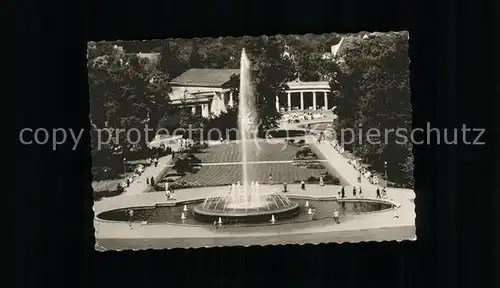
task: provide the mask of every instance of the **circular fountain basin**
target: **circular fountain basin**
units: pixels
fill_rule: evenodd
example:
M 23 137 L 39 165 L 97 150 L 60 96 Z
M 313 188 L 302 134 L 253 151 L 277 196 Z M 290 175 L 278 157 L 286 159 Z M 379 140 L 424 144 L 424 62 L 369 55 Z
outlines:
M 214 190 L 205 200 L 202 204 L 197 206 L 192 209 L 193 216 L 199 221 L 213 223 L 213 222 L 236 223 L 257 223 L 270 220 L 271 218 L 278 219 L 290 218 L 296 216 L 299 212 L 299 205 L 289 200 L 287 196 L 282 191 L 268 187 L 262 187 L 256 182 L 251 182 L 247 184 L 241 183 L 231 185 L 229 191 L 225 190 Z
M 334 211 L 339 211 L 341 219 L 351 215 L 356 215 L 386 211 L 392 208 L 392 204 L 382 200 L 368 199 L 335 200 L 329 199 L 315 199 L 299 197 L 289 197 L 290 200 L 298 206 L 297 210 L 293 210 L 294 215 L 288 218 L 287 214 L 271 213 L 262 214 L 258 217 L 251 219 L 256 221 L 227 221 L 223 224 L 231 226 L 242 227 L 280 226 L 287 224 L 297 224 L 295 225 L 289 225 L 290 229 L 294 229 L 301 225 L 310 225 L 314 223 L 321 225 L 321 221 L 312 221 L 313 217 L 307 213 L 310 207 L 316 208 L 316 219 L 332 219 Z M 149 224 L 168 224 L 192 226 L 213 226 L 213 219 L 210 223 L 208 220 L 204 221 L 198 217 L 193 216 L 196 210 L 203 203 L 203 199 L 197 200 L 179 202 L 174 205 L 170 204 L 158 204 L 154 206 L 142 207 L 127 207 L 107 211 L 100 213 L 96 216 L 99 220 L 125 222 L 129 221 L 128 210 L 134 208 L 134 222 L 146 222 Z M 275 215 L 275 223 L 270 222 L 273 214 Z M 187 219 L 180 219 L 183 211 Z M 253 211 L 246 211 L 247 215 Z M 217 216 L 217 222 L 219 217 L 224 218 L 223 216 Z M 186 205 L 187 211 L 183 210 Z
M 290 202 L 289 204 L 272 208 L 272 206 L 262 206 L 250 208 L 248 207 L 241 207 L 241 205 L 231 205 L 234 207 L 221 207 L 217 208 L 209 207 L 203 207 L 203 205 L 195 206 L 192 210 L 195 219 L 204 222 L 212 223 L 215 221 L 219 221 L 219 217 L 225 223 L 256 223 L 269 221 L 273 215 L 278 219 L 290 218 L 296 216 L 299 212 L 299 205 L 294 202 Z

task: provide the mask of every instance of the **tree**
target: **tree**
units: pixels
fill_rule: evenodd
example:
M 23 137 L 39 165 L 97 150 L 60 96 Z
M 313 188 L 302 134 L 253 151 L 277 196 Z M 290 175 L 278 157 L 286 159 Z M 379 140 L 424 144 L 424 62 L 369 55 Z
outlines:
M 275 109 L 276 97 L 278 95 L 284 96 L 287 82 L 293 77 L 293 69 L 289 61 L 284 61 L 281 57 L 283 50 L 278 39 L 262 36 L 262 37 L 250 39 L 244 37 L 242 41 L 248 54 L 251 65 L 253 85 L 256 96 L 257 108 L 257 112 L 260 123 L 259 128 L 259 132 L 261 135 L 264 131 L 278 127 L 278 122 L 281 117 L 280 113 Z
M 171 111 L 171 107 L 170 103 L 169 94 L 172 90 L 168 80 L 168 75 L 159 70 L 155 70 L 149 78 L 149 85 L 150 101 L 148 101 L 149 105 L 149 127 L 158 127 L 159 122 L 165 115 L 167 113 Z
M 196 68 L 201 68 L 203 67 L 201 59 L 199 53 L 199 49 L 196 40 L 193 40 L 192 43 L 192 49 L 189 57 L 188 66 L 189 69 Z
M 135 54 L 128 54 L 107 43 L 102 45 L 98 43 L 89 47 L 89 85 L 91 109 L 91 118 L 96 127 L 102 128 L 106 126 L 112 129 L 115 133 L 120 129 L 127 131 L 133 128 L 143 131 L 146 124 L 154 127 L 162 116 L 161 110 L 168 106 L 168 93 L 169 89 L 166 75 L 159 71 L 151 70 L 148 59 L 140 58 Z M 127 142 L 126 133 L 120 133 L 118 146 L 122 147 L 123 153 L 128 154 L 131 145 Z M 146 143 L 145 139 L 138 144 L 143 147 Z
M 209 134 L 209 132 L 214 131 L 220 131 L 224 134 L 227 131 L 229 135 L 221 135 L 222 137 L 232 139 L 237 139 L 238 136 L 236 132 L 238 127 L 238 110 L 236 106 L 222 113 L 216 117 L 206 119 L 203 125 L 204 129 L 203 130 L 204 133 L 203 138 L 209 140 L 220 140 L 215 138 L 220 136 L 213 133 Z
M 408 146 L 408 152 L 407 157 L 406 157 L 404 162 L 400 165 L 402 170 L 404 174 L 403 173 L 405 180 L 406 180 L 404 184 L 409 187 L 412 188 L 414 187 L 414 157 L 412 149 L 413 148 L 411 144 L 409 145 Z
M 383 162 L 387 161 L 393 167 L 398 167 L 413 159 L 408 158 L 408 143 L 398 144 L 395 133 L 388 134 L 388 138 L 384 140 L 385 132 L 393 129 L 404 128 L 408 131 L 411 127 L 411 107 L 410 102 L 408 44 L 407 37 L 398 33 L 394 33 L 375 37 L 365 40 L 355 39 L 346 50 L 345 69 L 341 69 L 332 73 L 330 85 L 333 91 L 339 91 L 334 103 L 337 107 L 338 120 L 336 122 L 336 129 L 357 129 L 361 126 L 364 132 L 374 127 L 380 131 L 383 137 L 379 143 L 373 144 L 363 141 L 361 145 L 351 145 L 348 149 L 352 150 L 358 156 L 364 159 L 376 169 L 383 170 Z M 407 181 L 400 169 L 394 169 L 390 174 L 393 181 L 401 183 Z M 355 138 L 357 144 L 360 140 Z
M 161 71 L 167 75 L 167 80 L 170 80 L 178 76 L 184 72 L 187 67 L 187 63 L 183 56 L 181 49 L 178 44 L 174 43 L 167 39 L 163 41 L 160 50 L 160 62 L 159 66 Z

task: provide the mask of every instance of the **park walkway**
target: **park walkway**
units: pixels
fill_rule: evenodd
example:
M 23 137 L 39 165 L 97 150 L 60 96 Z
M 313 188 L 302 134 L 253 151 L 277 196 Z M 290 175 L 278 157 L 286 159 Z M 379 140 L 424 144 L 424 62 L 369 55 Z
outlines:
M 164 171 L 170 167 L 172 162 L 172 155 L 168 155 L 158 159 L 158 165 L 156 168 L 153 164 L 146 167 L 141 175 L 136 178 L 124 192 L 123 195 L 132 195 L 139 194 L 145 191 L 151 187 L 148 185 L 146 179 L 153 177 L 157 184 L 164 172 Z
M 313 143 L 311 148 L 316 148 L 317 152 L 323 155 L 334 168 L 339 175 L 348 183 L 345 183 L 349 186 L 357 185 L 357 180 L 359 173 L 353 166 L 349 164 L 347 159 L 335 149 L 331 144 L 326 141 L 322 141 L 321 143 L 317 143 L 317 139 L 316 136 L 308 136 L 307 143 Z M 366 183 L 370 184 L 367 180 Z
M 383 186 L 379 185 L 375 185 L 369 182 L 365 177 L 361 177 L 362 183 L 358 183 L 357 178 L 359 173 L 352 165 L 348 163 L 348 159 L 336 150 L 331 144 L 326 141 L 322 141 L 321 143 L 317 143 L 317 139 L 316 136 L 308 136 L 308 140 L 314 152 L 320 153 L 327 160 L 328 166 L 334 170 L 333 172 L 337 174 L 346 184 L 346 186 L 360 186 L 363 190 L 363 194 L 365 198 L 376 198 L 376 189 Z M 415 192 L 411 189 L 405 189 L 387 188 L 387 194 L 388 198 L 392 199 L 399 204 L 407 202 L 408 200 L 413 201 L 415 198 Z

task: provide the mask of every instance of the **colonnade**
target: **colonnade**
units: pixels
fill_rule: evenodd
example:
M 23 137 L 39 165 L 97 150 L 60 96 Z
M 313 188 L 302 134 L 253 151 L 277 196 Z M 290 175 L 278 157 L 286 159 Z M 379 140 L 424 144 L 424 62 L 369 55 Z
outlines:
M 316 110 L 317 108 L 317 93 L 323 93 L 324 101 L 323 100 L 324 105 L 322 108 L 326 110 L 329 108 L 328 103 L 328 95 L 329 91 L 323 90 L 325 91 L 320 91 L 317 90 L 313 91 L 288 91 L 286 92 L 287 96 L 287 105 L 286 107 L 288 111 L 292 111 L 292 93 L 296 93 L 296 92 L 300 93 L 300 110 L 304 110 L 309 107 L 305 107 L 304 100 L 304 93 L 308 92 L 312 92 L 313 94 L 313 109 Z M 279 112 L 280 108 L 280 105 L 279 96 L 276 96 L 276 108 Z

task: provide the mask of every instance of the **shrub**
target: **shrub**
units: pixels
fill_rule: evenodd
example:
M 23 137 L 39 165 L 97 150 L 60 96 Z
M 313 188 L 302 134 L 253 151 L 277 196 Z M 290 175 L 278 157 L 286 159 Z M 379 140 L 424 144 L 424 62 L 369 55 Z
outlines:
M 336 177 L 331 176 L 333 175 L 326 174 L 326 176 L 323 176 L 323 182 L 324 184 L 333 185 L 340 185 L 340 179 Z M 305 181 L 305 182 L 309 184 L 314 184 L 319 183 L 319 178 L 312 176 Z M 297 180 L 293 182 L 295 183 L 299 183 L 302 181 L 298 180 Z
M 296 152 L 296 158 L 301 159 L 309 159 L 313 160 L 314 159 L 318 159 L 319 157 L 313 152 L 312 151 L 310 147 L 304 147 L 304 148 Z
M 312 183 L 320 181 L 319 180 L 319 179 L 313 176 L 309 177 L 307 180 L 307 182 L 309 183 L 313 182 Z
M 169 189 L 175 190 L 182 189 L 191 188 L 196 187 L 196 186 L 190 183 L 183 181 L 179 181 L 181 182 L 169 182 Z M 154 190 L 157 191 L 165 191 L 165 184 L 164 182 L 160 182 L 154 186 Z
M 209 147 L 208 143 L 204 142 L 203 143 L 199 142 L 197 142 L 195 143 L 189 147 L 188 151 L 191 153 L 195 153 L 202 152 L 209 148 Z
M 120 187 L 121 189 L 110 190 L 94 191 L 93 190 L 93 194 L 94 200 L 98 201 L 104 198 L 117 196 L 123 193 L 124 189 L 121 187 Z
M 175 163 L 172 168 L 178 172 L 179 173 L 184 174 L 188 172 L 192 172 L 194 167 L 197 164 L 201 163 L 201 160 L 191 153 L 188 154 L 179 156 L 175 161 Z
M 322 164 L 318 163 L 310 163 L 312 164 L 308 164 L 306 167 L 306 168 L 311 169 L 323 169 L 325 168 Z
M 108 167 L 92 167 L 91 172 L 92 170 L 93 180 L 94 181 L 98 181 L 116 178 L 119 174 L 115 169 Z

